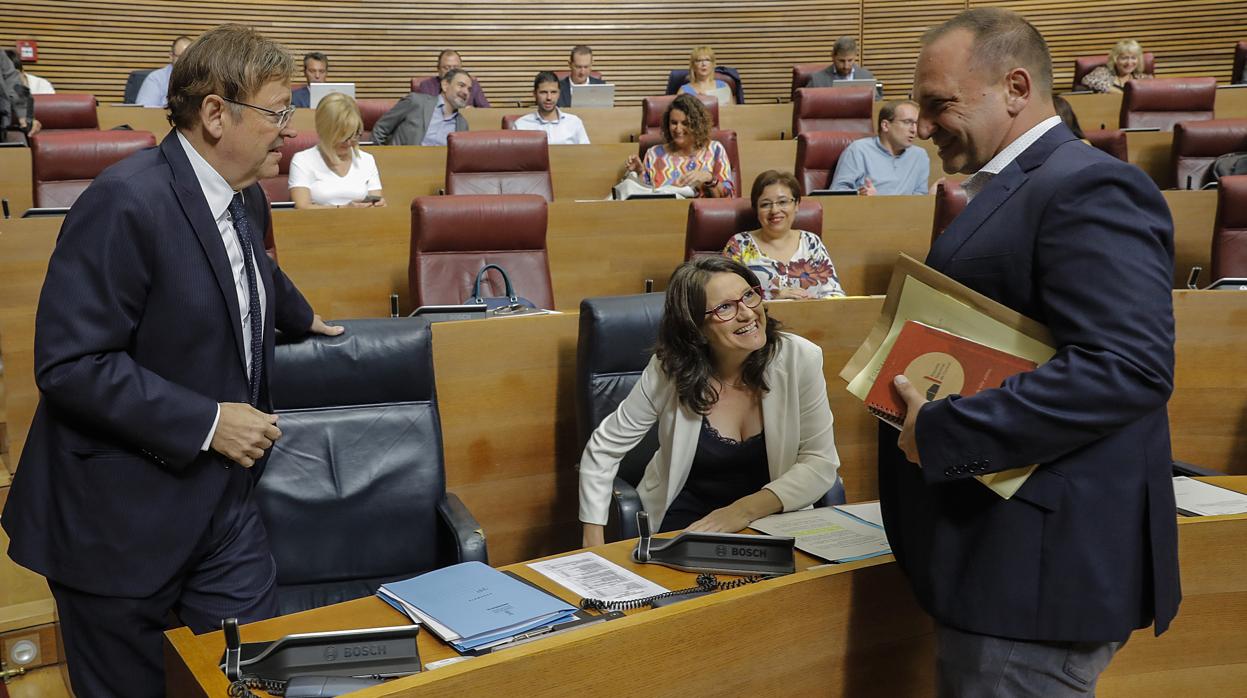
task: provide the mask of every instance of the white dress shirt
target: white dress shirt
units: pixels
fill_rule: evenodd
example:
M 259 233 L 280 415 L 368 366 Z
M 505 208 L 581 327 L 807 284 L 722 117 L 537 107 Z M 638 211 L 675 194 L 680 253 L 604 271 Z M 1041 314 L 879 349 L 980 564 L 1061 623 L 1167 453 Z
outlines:
M 549 144 L 590 144 L 589 138 L 582 121 L 579 117 L 556 108 L 556 118 L 552 120 L 544 120 L 537 111 L 524 115 L 515 121 L 515 130 L 523 130 L 544 131 L 547 135 Z
M 1061 123 L 1060 116 L 1052 116 L 1037 124 L 1010 143 L 977 172 L 961 183 L 969 203 L 987 184 L 994 176 L 998 174 L 1036 141 L 1052 128 Z
M 227 182 L 197 151 L 179 130 L 177 136 L 189 160 L 220 233 L 230 265 L 241 315 L 240 319 L 245 357 L 244 367 L 245 375 L 250 376 L 251 361 L 251 330 L 250 303 L 247 277 L 243 264 L 244 256 L 228 208 L 235 194 Z M 258 265 L 253 257 L 252 262 L 256 277 L 262 324 L 266 305 L 266 291 L 259 273 Z M 260 221 L 250 221 L 251 225 L 253 256 L 257 248 L 263 246 L 263 230 L 259 228 Z M 210 445 L 219 421 L 220 409 L 218 404 L 217 415 L 201 449 L 206 451 Z

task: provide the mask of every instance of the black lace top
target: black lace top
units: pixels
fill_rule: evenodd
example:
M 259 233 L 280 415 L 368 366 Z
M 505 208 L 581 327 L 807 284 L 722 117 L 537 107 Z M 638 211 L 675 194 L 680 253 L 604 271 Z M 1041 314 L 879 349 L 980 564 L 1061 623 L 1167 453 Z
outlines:
M 770 481 L 764 431 L 742 441 L 722 437 L 704 416 L 698 444 L 689 475 L 684 487 L 668 509 L 661 526 L 662 531 L 678 530 L 686 527 L 714 510 L 728 505 L 740 498 L 758 491 Z

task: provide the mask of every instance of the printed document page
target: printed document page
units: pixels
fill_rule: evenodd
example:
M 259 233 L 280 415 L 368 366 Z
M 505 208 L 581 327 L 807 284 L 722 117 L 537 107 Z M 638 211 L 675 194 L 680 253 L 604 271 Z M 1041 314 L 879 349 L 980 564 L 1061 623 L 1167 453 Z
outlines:
M 580 597 L 612 601 L 626 601 L 665 593 L 667 589 L 628 570 L 592 552 L 583 552 L 552 559 L 531 563 L 528 566 L 568 589 Z
M 790 536 L 796 539 L 795 545 L 800 550 L 833 562 L 846 562 L 891 553 L 884 531 L 881 528 L 831 507 L 819 507 L 811 509 L 772 515 L 753 522 L 750 527 L 767 534 L 777 536 Z
M 1173 477 L 1177 509 L 1182 512 L 1198 516 L 1223 515 L 1247 513 L 1247 495 L 1184 476 Z

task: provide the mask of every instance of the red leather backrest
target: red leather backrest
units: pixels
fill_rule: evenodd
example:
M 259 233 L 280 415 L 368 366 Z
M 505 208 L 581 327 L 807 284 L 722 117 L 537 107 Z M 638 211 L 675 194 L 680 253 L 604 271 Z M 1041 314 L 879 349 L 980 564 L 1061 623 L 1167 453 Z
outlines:
M 699 199 L 691 201 L 686 226 L 685 261 L 698 257 L 719 255 L 731 237 L 739 233 L 759 229 L 759 221 L 748 197 L 732 199 Z M 796 229 L 809 231 L 821 237 L 823 220 L 823 209 L 818 201 L 802 199 L 792 227 Z
M 1084 131 L 1084 135 L 1091 145 L 1123 161 L 1128 162 L 1127 134 L 1119 129 L 1091 129 Z
M 1247 175 L 1223 176 L 1219 181 L 1216 220 L 1213 234 L 1211 254 L 1211 272 L 1213 280 L 1229 277 L 1247 277 Z
M 31 139 L 34 206 L 39 207 L 71 206 L 96 176 L 109 166 L 142 149 L 156 146 L 155 135 L 146 131 L 124 131 L 56 130 L 41 132 Z
M 59 93 L 55 94 L 34 94 L 35 119 L 40 122 L 43 130 L 81 129 L 99 129 L 95 95 L 87 94 L 78 94 Z
M 1073 84 L 1073 89 L 1078 90 L 1084 76 L 1099 66 L 1107 65 L 1108 55 L 1076 57 L 1075 62 Z M 1154 54 L 1146 51 L 1143 55 L 1144 73 L 1151 75 L 1155 74 Z
M 853 141 L 870 135 L 869 133 L 850 131 L 808 131 L 797 136 L 797 152 L 795 176 L 801 184 L 806 194 L 811 191 L 829 188 L 840 156 Z
M 314 146 L 320 141 L 314 130 L 305 130 L 299 132 L 294 138 L 288 139 L 282 145 L 278 176 L 260 179 L 260 184 L 271 202 L 287 202 L 291 200 L 289 193 L 288 182 L 289 169 L 291 160 L 296 153 Z
M 397 104 L 398 99 L 357 99 L 357 104 L 360 110 L 364 133 L 361 140 L 371 140 L 371 132 L 376 122 L 380 118 Z
M 809 131 L 852 131 L 873 132 L 872 119 L 874 100 L 874 89 L 864 86 L 851 87 L 801 88 L 794 93 L 792 134 L 797 135 Z
M 1218 156 L 1233 152 L 1247 151 L 1247 119 L 1219 119 L 1215 120 L 1180 122 L 1175 124 L 1171 158 L 1173 162 L 1173 187 L 1180 189 L 1198 189 L 1212 163 Z
M 661 132 L 662 115 L 677 95 L 662 95 L 656 96 L 644 97 L 642 101 L 642 117 L 641 134 L 652 132 Z M 720 123 L 719 116 L 719 107 L 718 100 L 712 96 L 702 95 L 697 95 L 710 113 L 713 127 L 718 128 Z
M 524 115 L 522 114 L 508 114 L 501 117 L 501 128 L 504 130 L 514 130 L 516 121 Z
M 1183 121 L 1208 120 L 1213 118 L 1216 93 L 1216 79 L 1212 77 L 1200 78 L 1178 78 L 1131 80 L 1124 87 L 1119 121 L 1121 128 L 1142 127 L 1155 127 L 1165 131 L 1172 130 L 1174 124 Z
M 537 194 L 551 202 L 554 198 L 550 170 L 547 134 L 539 131 L 499 131 L 457 132 L 449 134 L 445 178 L 447 194 Z
M 734 130 L 713 129 L 710 135 L 711 139 L 720 142 L 724 147 L 732 167 L 732 178 L 737 197 L 745 195 L 741 188 L 741 172 L 737 134 Z M 644 159 L 645 154 L 650 148 L 663 142 L 660 132 L 641 133 L 638 139 L 638 157 Z
M 797 64 L 792 67 L 792 80 L 790 93 L 795 93 L 797 89 L 805 87 L 809 82 L 813 74 L 824 70 L 829 67 L 829 64 L 817 63 L 808 63 L 804 64 Z
M 459 303 L 469 298 L 476 275 L 486 263 L 496 263 L 505 269 L 517 293 L 543 308 L 554 309 L 553 296 L 546 247 L 547 201 L 537 195 L 459 195 L 417 197 L 411 203 L 411 234 L 409 272 L 410 293 L 415 306 Z M 485 296 L 504 295 L 503 283 L 491 272 Z
M 964 209 L 967 203 L 967 197 L 959 183 L 946 180 L 937 185 L 935 195 L 935 202 L 931 240 L 932 244 Z

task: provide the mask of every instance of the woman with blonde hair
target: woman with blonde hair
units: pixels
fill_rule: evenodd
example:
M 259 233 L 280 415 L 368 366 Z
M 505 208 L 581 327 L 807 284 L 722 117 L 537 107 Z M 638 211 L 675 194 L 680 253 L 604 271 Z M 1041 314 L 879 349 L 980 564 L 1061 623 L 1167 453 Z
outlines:
M 697 96 L 699 94 L 716 97 L 721 107 L 734 103 L 731 89 L 727 82 L 715 78 L 715 69 L 716 63 L 715 54 L 712 48 L 708 46 L 698 46 L 691 51 L 690 58 L 688 82 L 681 86 L 679 93 Z
M 1123 91 L 1124 85 L 1133 79 L 1143 79 L 1153 77 L 1144 71 L 1143 51 L 1140 44 L 1132 39 L 1124 39 L 1116 43 L 1109 53 L 1107 63 L 1096 68 L 1083 77 L 1081 84 L 1092 91 L 1102 93 L 1115 92 L 1119 93 Z
M 334 93 L 322 98 L 316 109 L 315 124 L 319 141 L 316 146 L 296 153 L 290 162 L 289 185 L 291 198 L 298 209 L 385 206 L 381 182 L 374 157 L 358 148 L 363 126 L 362 116 L 354 99 L 344 94 Z

